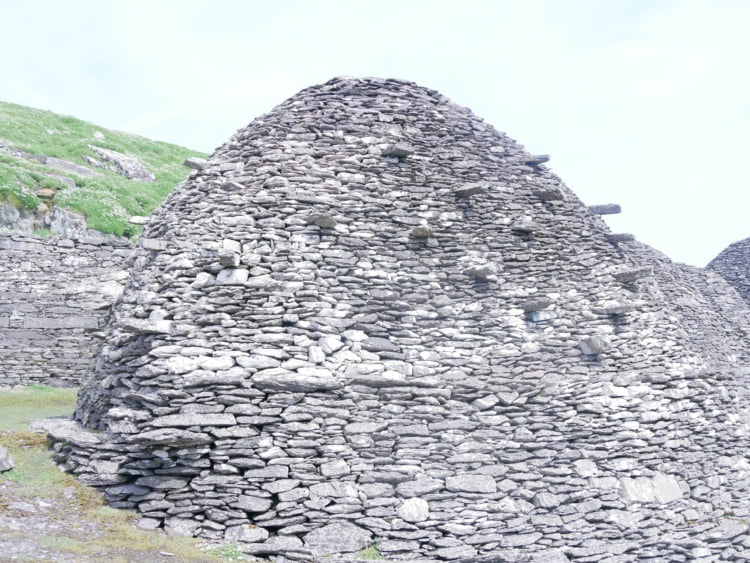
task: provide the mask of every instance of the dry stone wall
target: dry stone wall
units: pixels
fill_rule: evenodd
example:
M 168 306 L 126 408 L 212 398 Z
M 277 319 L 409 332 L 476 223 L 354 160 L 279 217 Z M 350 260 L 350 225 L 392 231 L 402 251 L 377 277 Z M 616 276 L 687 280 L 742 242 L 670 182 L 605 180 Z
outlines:
M 733 285 L 745 300 L 750 304 L 750 237 L 732 244 L 723 251 L 713 260 L 708 264 L 707 269 L 712 270 L 722 275 L 729 283 Z
M 78 386 L 101 340 L 101 333 L 109 307 L 121 292 L 127 278 L 126 260 L 132 253 L 132 246 L 125 241 L 87 237 L 74 239 L 57 237 L 43 238 L 17 233 L 0 235 L 0 386 L 39 384 L 58 386 Z
M 101 487 L 113 506 L 140 511 L 142 527 L 240 542 L 247 554 L 308 561 L 333 557 L 349 560 L 373 541 L 388 559 L 539 561 L 733 560 L 749 558 L 747 420 L 740 390 L 748 384 L 739 364 L 747 357 L 742 339 L 730 342 L 736 357 L 708 353 L 689 323 L 700 313 L 676 308 L 676 294 L 693 273 L 658 273 L 669 265 L 608 228 L 535 155 L 440 94 L 408 82 L 373 79 L 336 79 L 303 91 L 238 132 L 165 201 L 150 220 L 135 256 L 129 283 L 112 313 L 106 341 L 80 392 L 75 421 L 54 421 L 55 459 L 85 483 Z M 703 304 L 735 297 L 697 291 Z

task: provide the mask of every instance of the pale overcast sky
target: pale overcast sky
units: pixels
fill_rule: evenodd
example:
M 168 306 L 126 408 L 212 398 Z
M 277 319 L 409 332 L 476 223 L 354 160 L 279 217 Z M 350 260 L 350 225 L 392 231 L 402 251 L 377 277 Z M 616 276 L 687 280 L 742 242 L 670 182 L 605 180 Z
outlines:
M 438 90 L 536 152 L 551 154 L 550 166 L 587 204 L 620 203 L 624 213 L 607 219 L 615 232 L 629 232 L 678 261 L 703 266 L 730 243 L 749 236 L 750 188 L 744 167 L 750 152 L 750 0 L 341 0 L 273 1 L 227 0 L 90 0 L 0 0 L 1 100 L 68 114 L 109 127 L 210 152 L 250 121 L 303 88 L 342 75 L 404 78 Z

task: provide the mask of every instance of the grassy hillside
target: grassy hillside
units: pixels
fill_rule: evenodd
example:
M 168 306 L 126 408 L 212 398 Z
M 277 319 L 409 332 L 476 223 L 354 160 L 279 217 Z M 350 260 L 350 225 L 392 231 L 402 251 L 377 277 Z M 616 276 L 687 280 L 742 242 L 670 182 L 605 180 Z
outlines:
M 75 118 L 13 104 L 0 102 L 0 140 L 10 148 L 34 155 L 42 155 L 61 159 L 90 168 L 101 174 L 93 177 L 84 177 L 45 166 L 33 158 L 18 158 L 0 150 L 0 200 L 19 208 L 34 210 L 42 203 L 41 195 L 46 206 L 54 205 L 73 210 L 85 215 L 89 227 L 106 233 L 133 236 L 139 228 L 126 223 L 131 215 L 148 215 L 190 171 L 181 164 L 188 157 L 206 155 L 171 144 L 154 141 L 134 135 L 105 129 Z M 90 149 L 89 144 L 134 156 L 157 178 L 154 182 L 145 182 L 129 179 L 111 170 L 93 167 L 84 160 L 84 156 L 102 159 Z

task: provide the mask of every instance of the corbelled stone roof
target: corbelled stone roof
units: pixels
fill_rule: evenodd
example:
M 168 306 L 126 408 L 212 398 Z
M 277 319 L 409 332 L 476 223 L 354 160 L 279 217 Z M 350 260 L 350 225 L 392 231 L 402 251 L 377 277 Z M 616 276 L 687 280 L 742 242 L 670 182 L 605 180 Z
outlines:
M 350 559 L 374 541 L 386 558 L 444 560 L 492 556 L 507 560 L 678 560 L 709 555 L 730 559 L 747 547 L 747 451 L 743 361 L 747 350 L 740 337 L 725 344 L 735 355 L 710 352 L 697 328 L 704 306 L 730 308 L 740 300 L 728 285 L 712 291 L 700 271 L 672 269 L 671 263 L 615 234 L 543 165 L 548 157 L 528 154 L 520 145 L 436 92 L 405 81 L 346 78 L 307 88 L 239 131 L 166 200 L 147 224 L 126 291 L 114 310 L 108 339 L 81 390 L 75 423 L 53 428 L 58 460 L 85 482 L 102 487 L 113 506 L 138 509 L 144 526 L 242 542 L 246 553 L 306 560 L 333 555 Z M 689 282 L 694 302 L 677 302 Z M 722 327 L 705 331 L 721 342 Z
M 750 237 L 731 244 L 707 265 L 707 269 L 715 271 L 724 277 L 740 294 L 750 304 Z

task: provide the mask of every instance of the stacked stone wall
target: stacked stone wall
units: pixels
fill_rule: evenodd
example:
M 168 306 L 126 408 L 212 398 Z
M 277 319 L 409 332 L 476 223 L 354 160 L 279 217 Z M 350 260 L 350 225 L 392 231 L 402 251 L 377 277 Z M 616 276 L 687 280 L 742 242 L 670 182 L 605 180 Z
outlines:
M 126 262 L 133 249 L 128 242 L 113 239 L 41 237 L 22 234 L 0 235 L 0 386 L 43 384 L 55 386 L 78 386 L 101 340 L 103 326 L 110 307 L 120 293 L 127 278 Z
M 750 304 L 750 237 L 734 243 L 730 245 L 708 264 L 707 269 L 715 271 L 724 277 L 729 283 L 733 285 L 746 302 Z
M 240 542 L 246 554 L 310 561 L 338 556 L 351 560 L 374 540 L 388 559 L 542 561 L 682 561 L 705 556 L 737 560 L 748 547 L 748 468 L 743 372 L 730 369 L 745 358 L 742 338 L 728 344 L 737 354 L 708 353 L 691 328 L 702 307 L 737 294 L 697 293 L 696 309 L 675 306 L 681 284 L 691 283 L 693 272 L 661 272 L 672 267 L 614 233 L 545 166 L 546 157 L 528 154 L 520 145 L 434 91 L 401 81 L 339 79 L 305 90 L 236 134 L 167 199 L 150 220 L 134 259 L 131 279 L 111 317 L 106 344 L 81 388 L 75 421 L 54 421 L 55 460 L 86 483 L 102 487 L 113 506 L 140 511 L 142 527 Z

